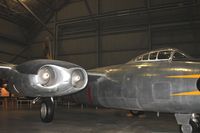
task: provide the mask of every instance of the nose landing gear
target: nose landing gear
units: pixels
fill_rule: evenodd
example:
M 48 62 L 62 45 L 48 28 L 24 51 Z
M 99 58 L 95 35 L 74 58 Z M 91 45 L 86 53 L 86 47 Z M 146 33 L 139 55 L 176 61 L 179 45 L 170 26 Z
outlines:
M 42 121 L 43 122 L 48 123 L 52 121 L 54 117 L 54 107 L 55 109 L 53 98 L 52 97 L 50 98 L 46 98 L 42 99 L 41 104 L 40 113 L 40 117 Z
M 195 114 L 175 114 L 175 115 L 177 122 L 180 126 L 180 132 L 183 133 L 200 133 L 200 119 L 199 115 Z

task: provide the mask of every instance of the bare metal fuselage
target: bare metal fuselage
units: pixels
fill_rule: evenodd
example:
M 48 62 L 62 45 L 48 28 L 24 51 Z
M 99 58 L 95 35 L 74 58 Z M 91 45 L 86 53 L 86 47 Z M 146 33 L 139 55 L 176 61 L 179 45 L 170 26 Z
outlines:
M 159 61 L 153 62 L 149 61 L 143 62 L 130 62 L 126 64 L 95 69 L 87 72 L 91 73 L 96 72 L 103 75 L 98 78 L 94 78 L 93 76 L 89 76 L 89 83 L 86 89 L 74 95 L 74 99 L 78 102 L 111 108 L 115 108 L 131 110 L 140 110 L 160 112 L 187 113 L 200 113 L 200 93 L 198 89 L 197 83 L 200 82 L 199 78 L 200 68 L 200 63 L 193 61 Z

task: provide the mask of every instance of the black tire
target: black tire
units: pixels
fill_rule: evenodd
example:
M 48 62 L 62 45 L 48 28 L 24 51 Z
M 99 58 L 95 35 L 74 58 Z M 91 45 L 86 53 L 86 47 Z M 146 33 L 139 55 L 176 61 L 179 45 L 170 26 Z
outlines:
M 192 133 L 200 133 L 200 126 L 199 122 L 195 122 L 191 120 L 190 119 L 190 124 L 192 127 Z M 183 133 L 182 128 L 182 126 L 179 126 L 180 132 L 181 133 Z
M 54 102 L 49 98 L 50 99 L 45 99 L 41 102 L 40 115 L 41 121 L 45 123 L 48 123 L 52 121 L 54 117 Z
M 200 133 L 200 124 L 198 119 L 198 122 L 195 122 L 191 120 L 190 123 L 190 124 L 193 128 L 193 132 L 191 133 Z

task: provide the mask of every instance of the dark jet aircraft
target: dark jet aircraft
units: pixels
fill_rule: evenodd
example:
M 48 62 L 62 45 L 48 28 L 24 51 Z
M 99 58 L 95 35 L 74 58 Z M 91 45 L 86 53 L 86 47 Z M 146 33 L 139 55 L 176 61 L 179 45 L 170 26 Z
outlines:
M 73 96 L 76 102 L 88 104 L 110 108 L 115 108 L 136 111 L 143 111 L 166 112 L 174 113 L 178 124 L 181 125 L 181 132 L 186 133 L 200 133 L 199 127 L 200 125 L 200 119 L 198 113 L 200 113 L 200 62 L 188 56 L 182 52 L 176 49 L 167 48 L 169 49 L 161 49 L 149 52 L 141 55 L 137 57 L 125 64 L 118 65 L 94 69 L 88 71 L 89 78 L 89 82 L 87 87 L 83 91 L 79 92 Z
M 4 86 L 2 82 L 6 81 L 7 86 L 6 89 L 10 92 L 14 94 L 23 96 L 28 97 L 37 97 L 32 101 L 35 103 L 40 99 L 41 103 L 41 107 L 40 111 L 41 115 L 41 120 L 44 122 L 48 122 L 52 121 L 54 112 L 54 104 L 53 97 L 67 95 L 72 94 L 81 90 L 87 85 L 88 78 L 85 70 L 79 66 L 71 63 L 62 61 L 54 60 L 32 60 L 34 61 L 29 61 L 19 65 L 15 65 L 1 62 L 0 65 L 0 72 L 1 86 Z

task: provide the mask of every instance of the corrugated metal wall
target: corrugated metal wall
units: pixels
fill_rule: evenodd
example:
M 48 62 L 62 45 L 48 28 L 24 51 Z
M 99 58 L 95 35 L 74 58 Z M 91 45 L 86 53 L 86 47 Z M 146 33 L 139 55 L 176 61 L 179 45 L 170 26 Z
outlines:
M 26 61 L 26 59 L 25 55 L 21 55 L 16 59 L 15 60 L 16 55 L 22 51 L 24 47 L 24 45 L 21 40 L 24 40 L 23 34 L 22 33 L 20 27 L 12 23 L 2 19 L 0 19 L 0 53 L 0 60 L 5 62 L 20 63 Z
M 68 61 L 76 63 L 88 69 L 97 67 L 121 63 L 124 63 L 143 51 L 149 50 L 162 47 L 173 47 L 178 48 L 196 57 L 200 57 L 200 11 L 200 0 L 89 0 L 76 1 L 72 2 L 55 14 L 55 15 L 49 23 L 48 26 L 55 34 L 55 38 L 52 38 L 52 43 L 56 45 L 56 59 Z M 44 57 L 42 49 L 45 38 L 49 36 L 45 31 L 42 31 L 35 39 L 30 48 L 32 58 L 42 58 Z

